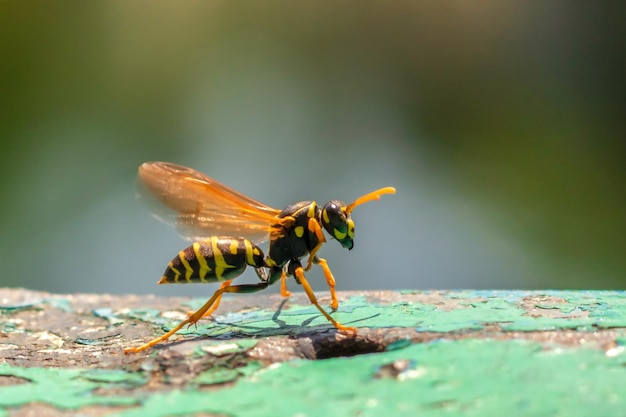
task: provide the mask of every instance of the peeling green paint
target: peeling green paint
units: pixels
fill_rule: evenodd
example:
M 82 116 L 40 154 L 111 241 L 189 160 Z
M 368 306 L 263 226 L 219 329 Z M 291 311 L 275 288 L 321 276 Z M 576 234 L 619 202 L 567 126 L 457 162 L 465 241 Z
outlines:
M 192 382 L 201 385 L 211 385 L 234 381 L 239 377 L 251 375 L 263 367 L 262 363 L 258 361 L 251 361 L 246 366 L 233 369 L 218 367 L 212 368 L 199 374 Z
M 95 309 L 94 308 L 93 313 L 96 317 L 103 318 L 109 321 L 111 324 L 115 325 L 125 323 L 125 320 L 117 316 L 112 309 L 107 307 L 108 308 L 103 308 Z
M 43 302 L 53 307 L 66 312 L 71 312 L 74 310 L 73 309 L 70 302 L 67 298 L 55 297 L 49 297 L 51 298 L 46 298 Z
M 106 345 L 108 341 L 112 338 L 117 337 L 117 335 L 110 335 L 112 336 L 108 336 L 94 339 L 81 338 L 77 338 L 73 341 L 78 344 L 91 346 Z
M 196 355 L 203 355 L 207 353 L 217 356 L 243 352 L 248 350 L 254 347 L 258 341 L 253 339 L 242 339 L 234 341 L 209 341 L 196 349 Z
M 0 324 L 2 327 L 2 333 L 9 333 L 17 331 L 15 323 L 10 323 L 6 322 L 2 321 L 4 322 L 0 322 Z
M 138 380 L 135 374 L 126 372 L 67 369 L 41 368 L 15 368 L 0 363 L 0 376 L 12 376 L 24 379 L 27 382 L 20 384 L 0 387 L 0 408 L 15 407 L 38 402 L 48 404 L 65 409 L 76 409 L 90 405 L 134 405 L 138 403 L 137 399 L 131 397 L 95 395 L 94 390 L 106 386 L 112 386 L 112 382 L 119 383 L 123 382 L 135 386 L 144 384 L 144 379 Z M 100 380 L 94 380 L 94 372 L 100 374 Z M 110 379 L 112 374 L 116 374 L 116 378 Z
M 396 416 L 441 416 L 462 414 L 466 416 L 563 416 L 616 415 L 626 409 L 626 368 L 621 355 L 611 357 L 593 349 L 564 349 L 557 347 L 547 350 L 540 344 L 530 342 L 466 339 L 454 341 L 441 341 L 416 345 L 383 353 L 315 361 L 302 360 L 285 363 L 258 371 L 221 390 L 204 392 L 178 390 L 148 397 L 141 407 L 114 414 L 119 417 L 186 415 L 196 413 L 210 413 L 249 417 L 275 415 L 322 416 L 380 416 L 381 412 Z
M 34 308 L 34 307 L 42 302 L 42 300 L 32 300 L 30 301 L 21 303 L 11 304 L 0 304 L 0 312 L 9 312 L 21 310 Z
M 69 300 L 65 298 L 58 296 L 51 297 L 32 299 L 24 302 L 12 304 L 0 304 L 0 312 L 4 311 L 9 312 L 31 309 L 36 309 L 41 308 L 42 304 L 47 304 L 53 307 L 66 312 L 72 311 L 71 304 Z
M 497 324 L 507 331 L 531 331 L 569 329 L 591 330 L 595 328 L 626 327 L 626 295 L 622 292 L 553 291 L 537 292 L 513 291 L 472 291 L 436 292 L 446 298 L 459 300 L 457 307 L 449 310 L 440 309 L 437 305 L 423 302 L 403 301 L 383 305 L 368 301 L 363 296 L 353 296 L 341 302 L 339 308 L 332 316 L 344 324 L 383 329 L 391 324 L 395 327 L 414 327 L 421 332 L 445 332 L 482 329 L 486 325 Z M 185 335 L 206 335 L 214 337 L 226 337 L 234 335 L 254 335 L 299 334 L 317 326 L 332 327 L 313 306 L 288 302 L 289 307 L 279 310 L 257 310 L 217 315 L 214 321 L 203 321 L 178 333 Z M 162 319 L 156 311 L 144 312 L 135 310 L 128 315 L 162 325 L 167 331 L 178 323 Z M 538 310 L 558 310 L 557 315 L 535 317 L 528 312 L 523 300 L 539 295 L 551 298 L 547 301 L 539 301 L 532 306 Z M 189 302 L 192 307 L 204 303 L 204 298 Z M 403 291 L 404 295 L 415 294 L 409 291 Z
M 405 327 L 420 332 L 444 332 L 478 330 L 494 324 L 505 330 L 534 331 L 573 329 L 584 331 L 619 327 L 600 351 L 598 346 L 569 348 L 526 341 L 473 339 L 443 340 L 411 345 L 410 338 L 393 341 L 382 353 L 314 361 L 298 360 L 263 368 L 261 361 L 230 361 L 230 354 L 243 359 L 242 353 L 254 347 L 260 336 L 283 335 L 296 336 L 303 333 L 332 327 L 312 305 L 300 305 L 293 299 L 285 302 L 280 310 L 262 309 L 216 315 L 215 321 L 205 320 L 179 333 L 217 337 L 221 339 L 207 339 L 193 352 L 193 356 L 213 355 L 219 365 L 201 373 L 185 385 L 185 389 L 153 391 L 147 380 L 167 362 L 154 361 L 155 354 L 141 364 L 142 371 L 29 368 L 23 369 L 0 365 L 0 374 L 24 379 L 23 383 L 0 386 L 0 417 L 8 416 L 10 410 L 35 402 L 45 403 L 62 410 L 76 410 L 88 405 L 120 405 L 132 407 L 112 415 L 127 417 L 149 415 L 153 417 L 198 414 L 230 415 L 234 417 L 276 415 L 325 416 L 423 415 L 428 416 L 554 416 L 621 415 L 626 405 L 626 292 L 562 291 L 525 292 L 521 291 L 403 291 L 388 305 L 360 296 L 347 297 L 333 315 L 344 324 L 371 328 Z M 155 325 L 155 333 L 177 324 L 176 314 L 162 314 L 158 309 L 97 309 L 93 313 L 115 326 L 132 317 Z M 9 306 L 1 311 L 3 317 L 25 308 L 38 308 L 36 302 L 25 306 Z M 79 339 L 79 343 L 98 344 L 101 339 Z M 232 335 L 253 337 L 231 340 Z M 10 329 L 13 323 L 7 322 L 2 326 Z M 60 309 L 72 307 L 61 304 Z
M 90 381 L 97 382 L 111 383 L 126 387 L 135 387 L 143 385 L 147 382 L 147 377 L 142 373 L 133 373 L 122 370 L 91 369 L 80 373 L 80 378 Z

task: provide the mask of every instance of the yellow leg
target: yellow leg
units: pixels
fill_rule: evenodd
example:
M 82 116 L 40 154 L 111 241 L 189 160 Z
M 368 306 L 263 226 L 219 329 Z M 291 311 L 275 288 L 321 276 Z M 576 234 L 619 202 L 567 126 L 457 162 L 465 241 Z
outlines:
M 269 283 L 265 282 L 254 284 L 245 284 L 232 286 L 223 284 L 203 306 L 171 330 L 160 337 L 154 339 L 138 347 L 125 348 L 124 353 L 136 353 L 149 348 L 161 342 L 166 340 L 185 326 L 189 326 L 196 323 L 210 311 L 212 307 L 221 297 L 224 292 L 237 293 L 250 293 L 262 290 L 268 287 Z
M 334 319 L 320 306 L 314 293 L 308 282 L 305 277 L 304 270 L 301 266 L 295 269 L 295 275 L 298 279 L 300 283 L 303 287 L 311 303 L 340 331 L 356 334 L 357 333 L 357 329 L 353 327 L 348 327 L 341 324 Z
M 326 240 L 321 227 L 318 221 L 314 218 L 310 218 L 308 224 L 308 230 L 314 232 L 318 240 L 318 244 L 310 251 L 310 253 L 305 271 L 309 271 L 312 265 L 313 259 L 315 258 L 316 254 Z
M 205 312 L 201 318 L 207 318 L 209 317 L 216 311 L 220 304 L 223 293 L 221 293 L 212 306 Z M 232 282 L 232 280 L 227 280 L 229 281 L 224 281 L 221 285 L 219 289 L 223 289 L 229 286 Z M 193 311 L 189 311 L 188 313 L 187 311 L 187 316 L 189 317 L 195 313 Z
M 125 354 L 132 353 L 136 353 L 147 349 L 161 342 L 166 340 L 186 325 L 191 325 L 197 323 L 198 320 L 204 316 L 204 315 L 221 296 L 228 287 L 224 287 L 217 290 L 213 296 L 198 310 L 171 330 L 160 337 L 154 339 L 138 347 L 125 348 L 124 352 Z
M 291 294 L 291 292 L 287 290 L 286 282 L 287 278 L 287 275 L 285 271 L 282 272 L 281 281 L 281 295 L 284 297 L 289 297 Z
M 316 258 L 312 261 L 320 265 L 323 270 L 326 280 L 330 290 L 331 297 L 331 301 L 330 306 L 333 311 L 337 310 L 338 306 L 338 302 L 335 289 L 335 285 L 336 285 L 334 277 L 328 265 L 326 260 L 322 258 Z

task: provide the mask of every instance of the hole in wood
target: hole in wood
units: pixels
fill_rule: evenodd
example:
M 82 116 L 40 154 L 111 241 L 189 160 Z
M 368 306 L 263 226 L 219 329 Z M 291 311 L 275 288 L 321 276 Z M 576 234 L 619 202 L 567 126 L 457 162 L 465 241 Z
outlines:
M 385 350 L 385 346 L 378 342 L 369 339 L 356 337 L 348 337 L 340 340 L 328 339 L 317 340 L 313 342 L 313 346 L 316 353 L 316 359 L 324 359 L 336 357 L 341 357 L 354 356 L 364 354 L 380 352 Z

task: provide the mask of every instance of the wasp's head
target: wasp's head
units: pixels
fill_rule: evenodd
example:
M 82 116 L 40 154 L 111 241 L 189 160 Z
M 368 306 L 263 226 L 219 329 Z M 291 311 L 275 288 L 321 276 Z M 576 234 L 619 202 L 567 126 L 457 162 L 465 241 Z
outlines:
M 385 187 L 362 196 L 358 198 L 350 204 L 346 205 L 339 201 L 334 200 L 325 204 L 321 212 L 321 221 L 322 225 L 327 232 L 342 244 L 342 246 L 350 250 L 354 247 L 354 238 L 355 226 L 350 214 L 355 207 L 366 202 L 379 199 L 382 194 L 395 194 L 395 188 L 391 187 Z
M 334 200 L 325 204 L 321 212 L 321 221 L 322 225 L 327 232 L 338 241 L 340 242 L 342 246 L 350 250 L 353 248 L 354 228 L 354 223 L 351 218 L 350 214 L 347 210 L 347 206 L 342 202 Z

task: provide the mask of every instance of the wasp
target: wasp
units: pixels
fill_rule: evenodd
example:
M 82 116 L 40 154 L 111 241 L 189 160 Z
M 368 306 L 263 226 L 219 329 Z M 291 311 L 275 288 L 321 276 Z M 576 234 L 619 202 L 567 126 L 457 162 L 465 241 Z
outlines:
M 210 316 L 217 308 L 224 293 L 250 293 L 261 291 L 281 279 L 281 295 L 290 296 L 285 280 L 291 276 L 302 286 L 311 303 L 340 331 L 355 334 L 357 328 L 345 326 L 335 320 L 319 303 L 305 275 L 315 263 L 321 267 L 330 290 L 330 307 L 334 312 L 338 307 L 334 277 L 325 259 L 316 255 L 326 240 L 323 230 L 350 251 L 354 246 L 355 226 L 350 214 L 356 206 L 396 192 L 393 187 L 385 187 L 361 196 L 348 205 L 334 199 L 321 207 L 315 201 L 301 201 L 278 210 L 262 204 L 191 168 L 165 162 L 146 162 L 139 167 L 139 180 L 144 195 L 156 201 L 161 210 L 154 212 L 157 218 L 176 227 L 183 237 L 194 243 L 180 251 L 168 264 L 159 284 L 181 283 L 221 283 L 220 287 L 205 304 L 168 332 L 140 346 L 125 349 L 125 353 L 141 352 L 167 339 L 185 326 L 196 324 L 202 318 Z M 232 285 L 233 280 L 244 272 L 248 265 L 255 269 L 260 282 L 254 284 Z M 258 245 L 269 240 L 267 257 Z M 305 265 L 300 261 L 308 255 Z

